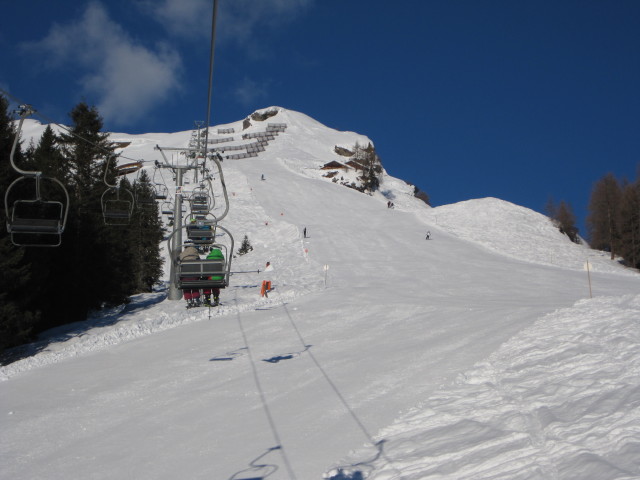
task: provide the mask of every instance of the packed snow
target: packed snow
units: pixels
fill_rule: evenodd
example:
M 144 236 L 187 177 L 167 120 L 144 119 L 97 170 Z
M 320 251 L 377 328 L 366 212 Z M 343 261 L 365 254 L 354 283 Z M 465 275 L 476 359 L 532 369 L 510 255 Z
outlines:
M 339 158 L 333 148 L 370 143 L 362 134 L 335 131 L 298 112 L 272 107 L 278 114 L 243 131 L 242 121 L 218 127 L 235 129 L 233 146 L 242 144 L 242 133 L 262 131 L 270 121 L 288 125 L 257 157 L 222 162 L 231 208 L 223 223 L 234 235 L 237 248 L 245 233 L 255 250 L 232 261 L 234 274 L 218 308 L 185 310 L 184 301 L 167 301 L 165 289 L 133 297 L 131 304 L 94 314 L 89 320 L 50 331 L 27 349 L 32 355 L 0 368 L 0 477 L 15 479 L 165 479 L 434 479 L 640 479 L 640 276 L 604 255 L 569 241 L 541 214 L 491 197 L 431 208 L 412 196 L 412 186 L 385 174 L 380 190 L 371 196 L 332 182 L 320 167 Z M 170 134 L 110 135 L 113 141 L 130 142 L 121 154 L 143 159 L 151 177 L 176 191 L 169 170 L 153 172 L 154 160 L 161 158 L 154 146 L 187 147 L 191 131 Z M 23 138 L 37 138 L 45 126 L 28 120 Z M 271 280 L 275 288 L 268 298 L 260 297 L 261 280 Z M 268 260 L 274 271 L 263 271 Z

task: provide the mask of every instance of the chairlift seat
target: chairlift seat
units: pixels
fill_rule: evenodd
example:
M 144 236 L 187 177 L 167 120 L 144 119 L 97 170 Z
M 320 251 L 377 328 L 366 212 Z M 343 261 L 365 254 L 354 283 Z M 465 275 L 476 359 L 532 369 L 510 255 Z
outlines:
M 58 219 L 33 219 L 19 218 L 13 220 L 8 226 L 9 233 L 32 233 L 55 234 L 62 234 L 62 222 Z
M 131 215 L 129 210 L 122 210 L 110 209 L 104 211 L 104 218 L 123 219 L 129 219 Z
M 61 202 L 55 201 L 29 200 L 16 200 L 11 211 L 11 220 L 7 222 L 7 231 L 10 233 L 32 233 L 55 234 L 61 234 L 64 229 L 63 219 L 64 211 L 64 206 Z
M 177 268 L 177 277 L 178 288 L 184 289 L 219 288 L 225 288 L 228 284 L 228 275 L 226 271 L 226 262 L 222 259 L 205 259 L 201 260 L 195 260 L 179 262 Z

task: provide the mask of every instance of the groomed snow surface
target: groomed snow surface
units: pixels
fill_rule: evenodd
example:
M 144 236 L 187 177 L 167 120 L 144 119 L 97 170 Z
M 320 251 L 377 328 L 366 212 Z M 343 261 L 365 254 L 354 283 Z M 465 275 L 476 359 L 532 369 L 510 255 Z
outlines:
M 232 209 L 223 223 L 236 237 L 236 249 L 246 233 L 255 250 L 234 260 L 233 271 L 262 270 L 270 260 L 273 272 L 235 274 L 217 309 L 185 309 L 183 301 L 168 301 L 164 290 L 134 297 L 131 305 L 95 314 L 90 320 L 51 331 L 30 348 L 34 354 L 0 369 L 0 478 L 13 479 L 356 479 L 640 479 L 640 276 L 599 253 L 569 242 L 542 214 L 491 197 L 431 209 L 411 195 L 412 186 L 386 175 L 380 191 L 371 197 L 323 179 L 322 165 L 339 158 L 332 149 L 370 141 L 356 133 L 334 131 L 301 114 L 279 108 L 277 115 L 242 132 L 242 122 L 219 127 L 235 129 L 234 144 L 242 144 L 241 133 L 264 131 L 269 121 L 288 124 L 259 157 L 222 162 Z M 112 136 L 113 141 L 131 141 L 123 155 L 144 159 L 152 177 L 155 145 L 186 147 L 191 132 Z M 270 279 L 275 288 L 268 298 L 259 297 L 260 283 Z M 38 135 L 45 127 L 28 121 L 25 138 Z M 174 189 L 168 169 L 161 180 Z

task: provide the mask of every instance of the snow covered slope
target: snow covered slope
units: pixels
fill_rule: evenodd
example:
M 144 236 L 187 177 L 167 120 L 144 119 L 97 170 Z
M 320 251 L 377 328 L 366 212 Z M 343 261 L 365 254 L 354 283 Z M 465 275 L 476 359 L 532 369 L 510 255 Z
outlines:
M 265 122 L 288 124 L 258 157 L 222 162 L 232 207 L 223 224 L 240 240 L 246 233 L 255 250 L 237 258 L 233 270 L 252 270 L 273 263 L 274 272 L 235 275 L 217 310 L 185 311 L 183 302 L 169 302 L 160 294 L 138 296 L 131 305 L 54 334 L 36 355 L 0 369 L 1 478 L 124 478 L 319 479 L 324 474 L 355 479 L 358 471 L 377 479 L 462 478 L 640 479 L 638 441 L 639 342 L 640 278 L 612 261 L 566 239 L 542 215 L 496 199 L 480 199 L 431 209 L 413 196 L 411 186 L 387 175 L 375 196 L 365 195 L 324 178 L 321 166 L 337 158 L 333 147 L 368 143 L 370 139 L 354 133 L 334 131 L 299 113 L 277 108 L 278 114 L 243 131 L 243 121 L 219 127 L 234 130 L 234 145 L 242 142 L 241 134 L 265 130 Z M 123 154 L 144 159 L 149 170 L 158 156 L 155 145 L 186 147 L 191 132 L 170 134 L 112 135 L 114 141 L 132 141 Z M 266 300 L 258 295 L 261 280 L 271 279 L 276 289 Z M 588 274 L 582 268 L 589 258 L 593 299 L 589 299 Z M 369 441 L 385 441 L 376 448 Z

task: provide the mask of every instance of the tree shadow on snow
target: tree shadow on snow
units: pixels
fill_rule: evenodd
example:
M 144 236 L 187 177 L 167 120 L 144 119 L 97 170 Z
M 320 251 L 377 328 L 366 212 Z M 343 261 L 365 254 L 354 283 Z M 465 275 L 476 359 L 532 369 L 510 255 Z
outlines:
M 141 294 L 130 296 L 130 303 L 91 312 L 86 320 L 62 325 L 45 331 L 38 335 L 39 339 L 34 342 L 9 349 L 0 354 L 0 365 L 6 365 L 35 355 L 40 352 L 45 351 L 50 344 L 67 341 L 73 338 L 78 338 L 86 335 L 89 330 L 99 327 L 104 327 L 116 324 L 125 316 L 151 307 L 165 300 L 167 296 L 166 291 L 157 291 L 152 294 Z

